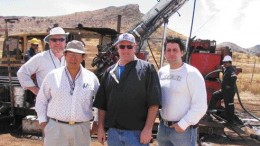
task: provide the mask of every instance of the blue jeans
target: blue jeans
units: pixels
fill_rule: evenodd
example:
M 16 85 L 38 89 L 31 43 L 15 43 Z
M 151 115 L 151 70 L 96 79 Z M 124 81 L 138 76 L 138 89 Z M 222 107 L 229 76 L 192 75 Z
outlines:
M 107 140 L 108 146 L 149 146 L 149 144 L 141 144 L 140 141 L 140 137 L 141 131 L 129 130 L 122 130 L 113 128 L 109 128 L 108 132 L 107 130 L 108 138 Z
M 197 133 L 197 128 L 193 128 L 189 127 L 182 133 L 180 133 L 176 132 L 174 128 L 171 128 L 166 126 L 162 123 L 160 123 L 158 129 L 157 139 L 158 143 L 159 146 L 194 146 L 196 145 Z

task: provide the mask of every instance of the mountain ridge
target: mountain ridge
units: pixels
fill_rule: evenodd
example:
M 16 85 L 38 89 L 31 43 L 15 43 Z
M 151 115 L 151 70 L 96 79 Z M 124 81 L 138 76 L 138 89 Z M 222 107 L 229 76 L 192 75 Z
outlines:
M 42 32 L 46 32 L 48 28 L 52 27 L 56 23 L 63 27 L 77 27 L 78 23 L 83 24 L 84 27 L 95 27 L 99 28 L 103 27 L 117 30 L 117 21 L 118 15 L 121 15 L 121 33 L 130 30 L 139 22 L 141 22 L 142 18 L 145 15 L 140 12 L 138 4 L 131 4 L 117 7 L 115 6 L 111 6 L 104 8 L 91 11 L 76 12 L 71 14 L 55 16 L 43 17 L 39 17 L 31 16 L 33 17 L 25 16 L 18 16 L 19 20 L 18 22 L 9 24 L 8 25 L 9 34 L 23 33 Z M 217 45 L 217 47 L 221 47 L 226 46 L 230 47 L 234 51 L 248 53 L 255 55 L 260 55 L 260 44 L 250 48 L 243 48 L 231 42 L 224 42 Z M 187 36 L 170 29 L 168 28 L 167 35 L 171 35 L 175 37 L 179 37 L 183 39 L 187 39 Z M 163 31 L 163 27 L 159 27 L 150 37 L 162 38 Z M 0 29 L 6 28 L 3 17 L 0 17 Z M 0 35 L 4 35 L 4 31 L 0 31 Z
M 234 43 L 230 42 L 223 42 L 219 44 L 217 44 L 217 48 L 224 47 L 228 47 L 233 51 L 243 53 L 249 54 L 253 55 L 260 56 L 260 45 L 257 45 L 253 47 L 247 48 L 245 48 L 241 47 Z

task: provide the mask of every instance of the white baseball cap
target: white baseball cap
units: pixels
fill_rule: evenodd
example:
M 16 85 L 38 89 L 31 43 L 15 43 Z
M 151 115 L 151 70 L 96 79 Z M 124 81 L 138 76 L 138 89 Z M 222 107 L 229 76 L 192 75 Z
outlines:
M 136 43 L 135 38 L 132 34 L 128 33 L 124 33 L 120 35 L 119 35 L 118 39 L 115 44 L 116 45 L 121 42 L 123 41 L 127 41 L 135 44 Z

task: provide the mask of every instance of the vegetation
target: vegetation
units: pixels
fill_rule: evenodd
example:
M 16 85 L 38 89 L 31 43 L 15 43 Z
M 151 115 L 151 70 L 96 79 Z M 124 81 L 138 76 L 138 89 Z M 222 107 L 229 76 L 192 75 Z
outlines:
M 260 57 L 256 56 L 251 56 L 247 54 L 241 53 L 233 52 L 233 65 L 234 65 L 239 68 L 242 68 L 242 73 L 238 74 L 238 76 L 237 85 L 240 92 L 247 91 L 248 91 L 256 95 L 260 95 Z

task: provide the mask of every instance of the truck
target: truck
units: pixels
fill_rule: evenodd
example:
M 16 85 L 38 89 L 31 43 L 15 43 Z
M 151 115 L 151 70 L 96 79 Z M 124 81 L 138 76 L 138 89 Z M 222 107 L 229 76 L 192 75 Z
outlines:
M 33 97 L 30 96 L 28 91 L 22 88 L 19 82 L 16 74 L 21 65 L 25 63 L 24 56 L 27 49 L 30 48 L 32 38 L 36 38 L 40 41 L 39 45 L 38 52 L 41 52 L 49 49 L 47 44 L 44 43 L 43 38 L 48 34 L 47 30 L 46 32 L 34 33 L 25 33 L 13 34 L 1 39 L 2 41 L 0 49 L 0 123 L 7 123 L 5 124 L 1 124 L 0 129 L 3 125 L 6 129 L 7 127 L 16 129 L 20 127 L 23 133 L 33 134 L 37 135 L 41 135 L 41 131 L 37 121 L 36 112 L 34 108 L 35 102 L 35 96 Z M 90 47 L 89 42 L 90 41 L 94 42 L 97 45 L 102 45 L 112 41 L 116 38 L 118 33 L 116 30 L 108 28 L 95 28 L 85 27 L 81 24 L 78 24 L 78 26 L 74 28 L 64 28 L 65 31 L 70 33 L 66 41 L 74 40 L 74 39 L 82 41 L 86 46 L 88 54 L 93 54 L 97 53 L 95 48 Z M 82 62 L 83 66 L 93 71 L 94 69 L 90 65 L 84 62 L 91 62 L 94 56 L 95 55 L 92 55 Z

